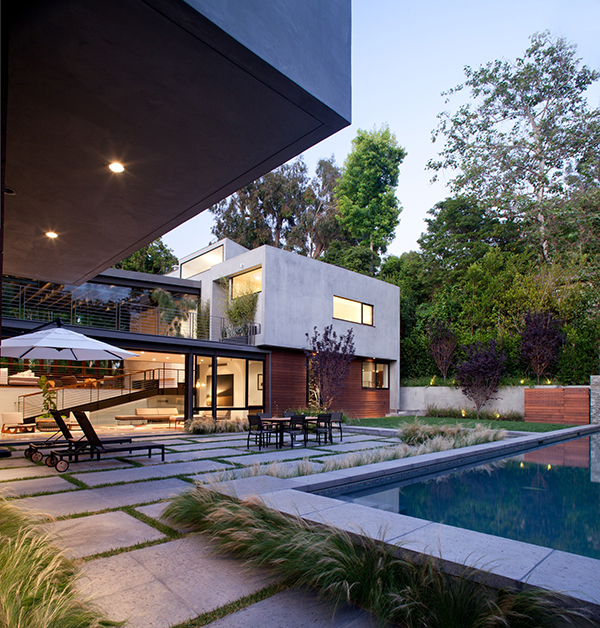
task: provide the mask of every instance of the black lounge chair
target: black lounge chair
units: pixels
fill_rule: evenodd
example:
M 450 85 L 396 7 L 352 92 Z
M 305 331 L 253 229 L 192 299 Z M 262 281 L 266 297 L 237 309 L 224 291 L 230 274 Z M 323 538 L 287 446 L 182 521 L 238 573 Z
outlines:
M 68 470 L 70 461 L 78 462 L 79 456 L 88 452 L 91 458 L 95 456 L 98 461 L 103 454 L 111 454 L 123 452 L 143 451 L 148 450 L 148 457 L 151 457 L 153 449 L 161 451 L 161 458 L 163 462 L 165 458 L 164 451 L 165 445 L 161 443 L 144 442 L 140 443 L 127 442 L 119 444 L 117 443 L 111 443 L 109 439 L 103 441 L 99 438 L 87 416 L 82 412 L 73 413 L 84 434 L 86 441 L 84 448 L 74 448 L 63 450 L 52 450 L 46 462 L 47 466 L 55 466 L 58 472 L 64 472 Z M 85 442 L 81 439 L 80 443 Z M 64 459 L 68 457 L 68 461 Z
M 75 438 L 71 432 L 61 412 L 57 410 L 49 410 L 58 427 L 58 431 L 52 434 L 47 440 L 42 443 L 30 443 L 23 454 L 34 462 L 41 462 L 43 455 L 40 450 L 47 448 L 53 448 L 59 446 L 65 446 L 69 449 L 76 450 L 83 454 L 89 444 L 84 435 L 79 438 Z M 131 438 L 123 437 L 114 437 L 116 438 L 105 439 L 104 443 L 124 443 L 131 442 Z M 74 410 L 73 414 L 76 418 L 82 415 L 87 419 L 87 415 L 83 412 Z M 47 456 L 45 461 L 48 466 L 54 466 L 54 464 L 50 464 L 49 456 Z M 62 433 L 64 440 L 59 440 Z

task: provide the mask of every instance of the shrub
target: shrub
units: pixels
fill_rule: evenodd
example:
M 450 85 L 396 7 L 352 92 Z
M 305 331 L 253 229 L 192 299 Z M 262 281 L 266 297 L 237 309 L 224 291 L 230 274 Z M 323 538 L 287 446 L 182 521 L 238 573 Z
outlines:
M 521 335 L 521 347 L 523 358 L 536 376 L 538 385 L 543 374 L 549 375 L 551 370 L 558 361 L 559 351 L 564 341 L 564 334 L 560 331 L 561 322 L 549 312 L 529 312 L 525 315 L 525 327 Z
M 433 405 L 428 405 L 426 411 L 425 416 L 432 417 L 451 418 L 473 420 L 477 420 L 478 416 L 476 411 L 469 408 L 460 408 L 440 407 Z M 517 411 L 499 412 L 479 411 L 479 420 L 500 421 L 508 421 L 515 422 L 524 421 L 524 415 Z

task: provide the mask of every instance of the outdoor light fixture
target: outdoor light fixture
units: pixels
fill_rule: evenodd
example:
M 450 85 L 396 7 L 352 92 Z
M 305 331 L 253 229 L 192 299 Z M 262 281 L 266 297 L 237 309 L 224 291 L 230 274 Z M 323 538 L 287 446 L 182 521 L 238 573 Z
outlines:
M 113 162 L 108 166 L 111 171 L 115 173 L 120 173 L 124 172 L 124 167 L 121 163 L 115 162 Z
M 57 233 L 52 231 L 49 231 L 44 234 L 49 238 L 52 239 L 59 237 Z

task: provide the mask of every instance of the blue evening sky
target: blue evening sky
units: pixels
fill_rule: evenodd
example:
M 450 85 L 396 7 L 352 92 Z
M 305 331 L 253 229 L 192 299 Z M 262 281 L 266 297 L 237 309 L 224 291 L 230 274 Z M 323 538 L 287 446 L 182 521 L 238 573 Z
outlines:
M 351 142 L 358 128 L 371 129 L 387 122 L 408 154 L 402 165 L 397 196 L 403 208 L 395 239 L 387 253 L 398 255 L 406 251 L 418 249 L 417 240 L 425 229 L 424 219 L 432 206 L 450 194 L 442 175 L 440 183 L 430 184 L 431 172 L 425 170 L 426 162 L 437 155 L 438 145 L 431 142 L 431 131 L 437 126 L 437 114 L 451 105 L 445 105 L 441 92 L 460 84 L 464 80 L 463 68 L 466 64 L 475 67 L 500 58 L 511 60 L 523 55 L 532 33 L 547 30 L 577 45 L 578 55 L 588 67 L 600 69 L 600 0 L 398 0 L 353 0 L 352 84 L 353 102 L 353 125 L 303 153 L 312 176 L 318 159 L 334 155 L 340 166 L 351 148 Z M 206 211 L 164 236 L 163 240 L 180 257 L 196 251 L 215 239 L 211 233 L 212 215 Z M 600 86 L 597 82 L 588 93 L 589 105 L 600 108 Z

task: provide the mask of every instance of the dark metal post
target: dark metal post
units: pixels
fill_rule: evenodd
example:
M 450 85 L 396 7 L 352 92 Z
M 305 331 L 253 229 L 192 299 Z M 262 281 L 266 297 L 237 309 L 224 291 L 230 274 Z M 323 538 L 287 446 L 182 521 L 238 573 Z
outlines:
M 193 415 L 194 374 L 195 356 L 192 354 L 186 354 L 185 361 L 184 403 L 184 413 L 185 421 L 192 420 Z

